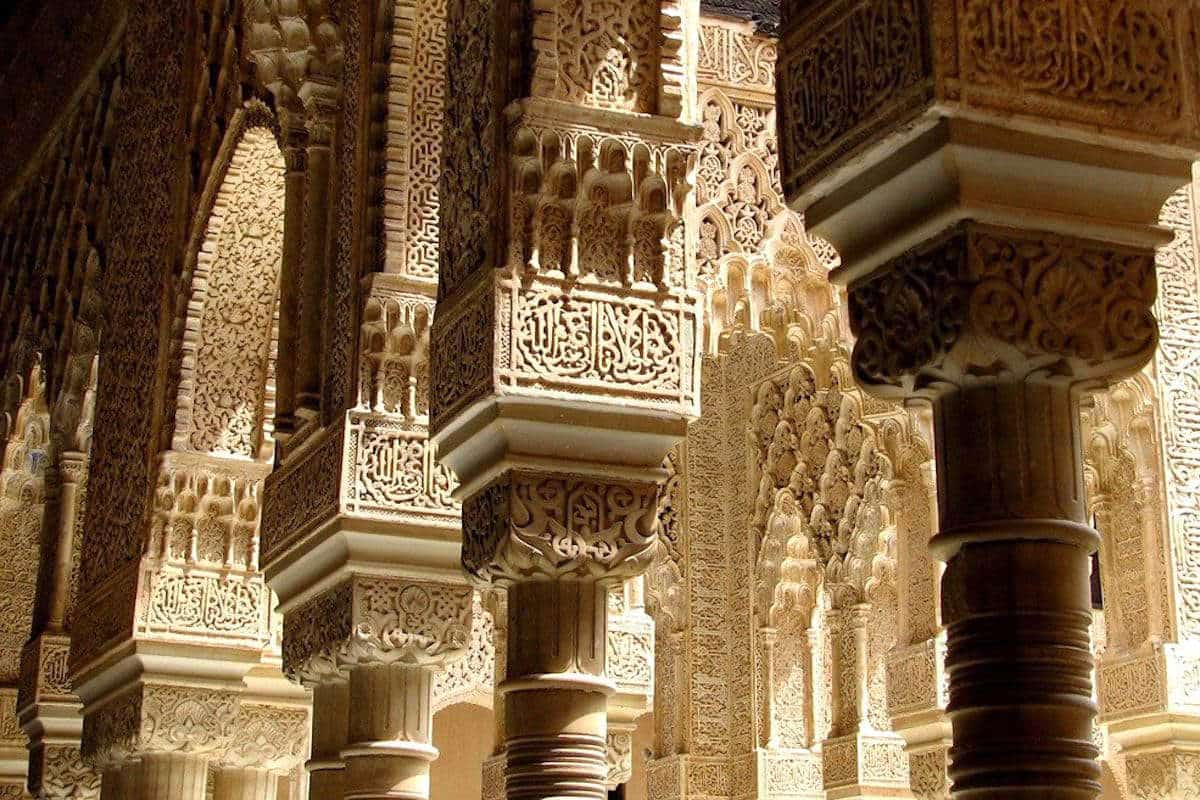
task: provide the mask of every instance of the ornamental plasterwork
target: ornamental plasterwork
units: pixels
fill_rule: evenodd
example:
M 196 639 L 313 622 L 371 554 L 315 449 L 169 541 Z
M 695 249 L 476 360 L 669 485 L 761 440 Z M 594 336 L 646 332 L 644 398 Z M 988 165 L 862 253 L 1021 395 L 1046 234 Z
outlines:
M 197 455 L 171 454 L 164 458 L 155 499 L 155 510 L 143 565 L 143 576 L 138 618 L 138 633 L 151 637 L 196 638 L 207 642 L 224 641 L 230 644 L 266 646 L 272 638 L 273 600 L 259 570 L 259 499 L 267 465 Z
M 494 393 L 568 398 L 581 396 L 657 409 L 691 410 L 695 402 L 695 360 L 698 337 L 691 258 L 682 221 L 695 154 L 691 128 L 647 122 L 635 133 L 605 133 L 605 118 L 566 119 L 557 108 L 531 100 L 510 130 L 507 144 L 513 177 L 505 271 L 477 271 L 471 281 L 459 281 L 454 299 L 435 319 L 434 344 L 455 356 L 436 359 L 432 403 L 435 428 L 486 395 Z
M 223 751 L 234 736 L 239 707 L 238 695 L 232 693 L 165 684 L 141 684 L 110 700 L 84 719 L 84 758 L 99 769 L 145 750 L 209 754 Z
M 1154 261 L 1145 251 L 1113 246 L 1106 248 L 1060 235 L 1041 235 L 972 223 L 961 223 L 930 242 L 895 259 L 883 271 L 849 287 L 849 313 L 856 340 L 853 359 L 855 379 L 880 391 L 925 392 L 940 383 L 955 385 L 990 374 L 1002 367 L 1020 375 L 1046 371 L 1081 381 L 1119 370 L 1123 363 L 1132 372 L 1156 346 L 1157 327 L 1151 314 L 1154 295 Z
M 477 591 L 473 599 L 470 636 L 465 655 L 461 658 L 449 661 L 434 672 L 433 707 L 434 712 L 459 702 L 471 702 L 490 707 L 493 703 L 496 668 L 496 626 L 492 611 L 484 605 Z
M 464 506 L 463 567 L 479 581 L 521 580 L 532 576 L 614 578 L 638 572 L 651 562 L 656 542 L 656 517 L 659 488 L 655 483 L 613 481 L 513 470 L 476 494 Z
M 38 569 L 44 499 L 44 476 L 50 437 L 49 418 L 42 395 L 43 389 L 40 369 L 35 368 L 26 383 L 30 391 L 12 423 L 12 434 L 3 451 L 3 468 L 0 472 L 0 685 L 16 685 L 20 672 L 21 651 L 30 631 Z
M 1169 533 L 1177 634 L 1181 640 L 1200 638 L 1200 494 L 1192 466 L 1200 456 L 1200 422 L 1190 408 L 1200 388 L 1197 384 L 1200 355 L 1200 326 L 1195 315 L 1200 306 L 1196 291 L 1199 270 L 1196 247 L 1196 187 L 1193 183 L 1173 196 L 1164 207 L 1161 220 L 1175 235 L 1174 242 L 1158 251 L 1157 264 L 1158 297 L 1154 313 L 1159 323 L 1159 345 L 1155 360 L 1156 392 L 1160 417 L 1157 436 L 1161 437 L 1162 467 L 1161 480 L 1165 488 L 1167 507 L 1166 522 Z
M 192 307 L 203 309 L 199 315 L 190 315 L 182 342 L 182 370 L 174 440 L 176 449 L 258 460 L 269 448 L 269 420 L 273 413 L 274 376 L 269 372 L 274 366 L 279 267 L 283 245 L 284 162 L 271 130 L 254 126 L 242 134 L 218 191 L 192 276 Z
M 939 101 L 954 114 L 967 109 L 1004 114 L 1024 114 L 1035 120 L 1090 126 L 1135 134 L 1153 131 L 1195 138 L 1199 125 L 1186 98 L 1194 94 L 1194 72 L 1187 61 L 1188 16 L 1165 0 L 1153 0 L 1115 14 L 1104 0 L 1067 0 L 1031 5 L 1020 0 L 891 0 L 868 4 L 841 0 L 796 13 L 786 32 L 788 59 L 779 66 L 785 89 L 780 99 L 786 134 L 784 182 L 790 193 L 821 175 L 831 164 L 900 124 L 914 121 Z

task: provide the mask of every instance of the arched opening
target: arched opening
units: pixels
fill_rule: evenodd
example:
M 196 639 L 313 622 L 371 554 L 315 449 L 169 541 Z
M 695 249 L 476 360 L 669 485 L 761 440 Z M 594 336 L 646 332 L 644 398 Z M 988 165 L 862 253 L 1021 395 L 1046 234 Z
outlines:
M 494 746 L 494 717 L 491 709 L 474 703 L 456 703 L 436 712 L 433 721 L 433 743 L 439 752 L 439 757 L 432 762 L 430 774 L 430 800 L 478 800 L 482 795 L 482 771 L 484 760 L 493 754 Z

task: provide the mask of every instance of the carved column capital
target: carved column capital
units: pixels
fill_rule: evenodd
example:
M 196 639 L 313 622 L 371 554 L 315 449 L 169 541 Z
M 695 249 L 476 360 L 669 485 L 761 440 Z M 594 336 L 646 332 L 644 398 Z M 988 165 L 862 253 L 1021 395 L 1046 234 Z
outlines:
M 658 483 L 651 481 L 615 480 L 514 469 L 467 500 L 463 514 L 464 545 L 463 562 L 469 574 L 478 580 L 504 583 L 534 580 L 583 579 L 611 582 L 642 572 L 652 559 L 657 538 Z
M 934 396 L 946 389 L 999 379 L 1035 378 L 1067 383 L 1100 382 L 1136 371 L 1150 359 L 1156 346 L 1154 251 L 1103 244 L 1050 233 L 1021 231 L 965 221 L 882 266 L 849 287 L 851 325 L 857 337 L 852 363 L 857 381 L 872 392 L 893 397 Z
M 235 735 L 239 706 L 237 693 L 170 684 L 139 684 L 89 713 L 84 721 L 83 754 L 86 761 L 100 771 L 146 753 L 184 753 L 210 755 L 224 752 Z
M 472 623 L 473 593 L 469 586 L 390 577 L 355 575 L 286 614 L 284 623 L 283 654 L 285 668 L 300 680 L 313 683 L 344 673 L 351 665 L 372 663 L 439 664 L 466 655 Z
M 222 767 L 263 769 L 275 772 L 288 772 L 300 764 L 308 753 L 310 718 L 309 709 L 303 706 L 242 702 L 239 707 L 225 751 L 216 759 Z

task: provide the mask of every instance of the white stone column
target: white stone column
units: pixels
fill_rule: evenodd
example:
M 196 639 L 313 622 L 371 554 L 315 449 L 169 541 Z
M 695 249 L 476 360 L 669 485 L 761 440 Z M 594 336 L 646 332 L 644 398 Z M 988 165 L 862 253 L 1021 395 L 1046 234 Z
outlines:
M 310 796 L 315 800 L 324 797 L 341 798 L 344 786 L 345 766 L 341 753 L 347 742 L 349 733 L 349 681 L 345 678 L 335 676 L 313 684 L 313 735 L 312 754 L 306 765 L 310 782 Z
M 438 754 L 432 745 L 433 683 L 436 670 L 466 654 L 472 622 L 473 592 L 463 581 L 442 583 L 425 580 L 352 574 L 341 583 L 297 606 L 285 617 L 284 658 L 295 676 L 314 687 L 313 754 L 307 766 L 311 777 L 310 796 L 314 800 L 335 794 L 348 800 L 384 800 L 388 798 L 427 799 L 430 764 Z
M 440 205 L 442 228 L 438 302 L 431 337 L 431 426 L 441 459 L 462 481 L 464 567 L 474 580 L 508 588 L 508 662 L 500 688 L 505 714 L 506 795 L 513 800 L 565 797 L 605 798 L 608 697 L 614 688 L 605 674 L 606 588 L 645 571 L 654 550 L 663 460 L 697 410 L 700 327 L 692 242 L 683 220 L 700 130 L 687 123 L 695 85 L 686 77 L 696 50 L 696 6 L 667 0 L 616 7 L 606 21 L 556 2 L 529 8 L 536 37 L 512 36 L 511 20 L 481 0 L 457 0 L 448 5 L 447 71 L 462 102 L 447 104 Z M 529 81 L 513 80 L 512 66 L 534 63 Z
M 321 368 L 326 278 L 330 253 L 329 237 L 332 220 L 331 199 L 334 195 L 330 186 L 331 148 L 336 122 L 336 102 L 327 90 L 323 95 L 319 90 L 311 99 L 307 110 L 306 167 L 304 193 L 303 267 L 295 286 L 299 291 L 299 318 L 294 351 L 295 379 L 295 412 L 305 417 L 298 425 L 312 419 L 319 410 L 321 393 Z
M 349 719 L 349 741 L 341 753 L 346 766 L 344 793 L 345 800 L 387 800 L 394 798 L 425 800 L 429 797 L 429 765 L 438 755 L 432 744 L 432 697 L 433 671 L 430 667 L 391 663 L 359 665 L 350 670 L 349 693 L 351 713 Z

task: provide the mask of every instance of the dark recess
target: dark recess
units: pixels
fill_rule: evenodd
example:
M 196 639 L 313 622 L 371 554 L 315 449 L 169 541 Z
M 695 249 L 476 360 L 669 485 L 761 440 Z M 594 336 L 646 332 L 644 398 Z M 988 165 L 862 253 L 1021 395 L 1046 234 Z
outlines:
M 748 21 L 754 24 L 758 32 L 777 37 L 780 19 L 780 0 L 701 0 L 702 13 Z

